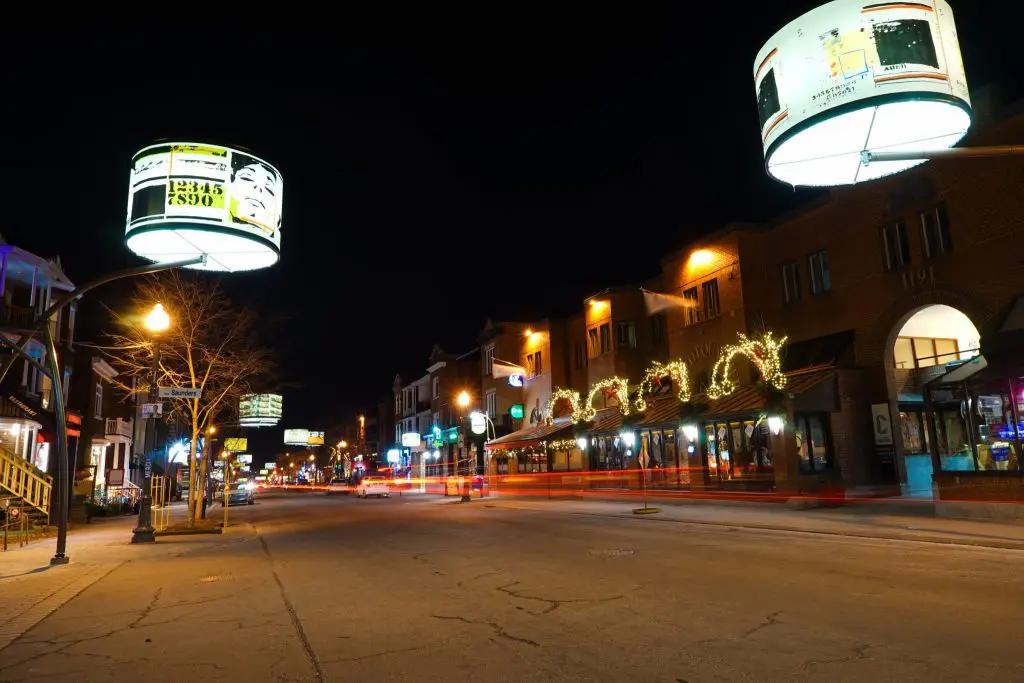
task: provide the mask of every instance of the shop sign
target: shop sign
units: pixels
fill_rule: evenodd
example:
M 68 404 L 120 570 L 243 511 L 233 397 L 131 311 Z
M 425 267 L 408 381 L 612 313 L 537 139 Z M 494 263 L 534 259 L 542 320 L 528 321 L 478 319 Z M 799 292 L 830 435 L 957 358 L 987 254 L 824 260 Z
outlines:
M 12 395 L 8 396 L 8 400 L 27 414 L 31 417 L 36 417 L 38 414 L 38 412 L 16 397 Z
M 521 404 L 513 404 L 510 409 L 510 416 L 514 419 L 522 419 L 524 416 L 524 406 Z

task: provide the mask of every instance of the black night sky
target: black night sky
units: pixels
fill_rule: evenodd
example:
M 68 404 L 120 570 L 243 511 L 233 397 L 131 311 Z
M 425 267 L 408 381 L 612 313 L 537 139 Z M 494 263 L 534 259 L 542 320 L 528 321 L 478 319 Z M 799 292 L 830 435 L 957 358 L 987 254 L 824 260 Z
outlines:
M 674 3 L 675 10 L 641 11 L 620 4 L 609 10 L 530 10 L 518 5 L 479 6 L 472 12 L 394 8 L 390 17 L 306 16 L 295 32 L 266 24 L 236 36 L 169 24 L 162 14 L 136 26 L 99 26 L 5 34 L 3 46 L 2 181 L 6 191 L 1 232 L 8 241 L 45 256 L 58 254 L 75 282 L 140 262 L 122 246 L 129 164 L 133 151 L 163 137 L 244 146 L 278 166 L 286 179 L 282 263 L 270 270 L 224 278 L 233 296 L 262 310 L 287 379 L 302 386 L 285 390 L 285 423 L 309 428 L 335 421 L 340 410 L 370 410 L 388 392 L 394 373 L 421 374 L 434 341 L 455 352 L 471 348 L 486 319 L 529 319 L 576 310 L 582 298 L 606 286 L 635 282 L 658 272 L 658 257 L 729 220 L 765 220 L 812 197 L 777 184 L 763 173 L 752 73 L 754 54 L 775 30 L 819 2 L 781 1 L 761 4 Z M 1002 2 L 957 0 L 953 3 L 971 89 L 994 82 L 1019 95 L 1015 75 L 1024 63 Z M 108 287 L 94 294 L 79 332 L 91 336 L 104 326 L 95 302 L 117 306 L 124 287 Z

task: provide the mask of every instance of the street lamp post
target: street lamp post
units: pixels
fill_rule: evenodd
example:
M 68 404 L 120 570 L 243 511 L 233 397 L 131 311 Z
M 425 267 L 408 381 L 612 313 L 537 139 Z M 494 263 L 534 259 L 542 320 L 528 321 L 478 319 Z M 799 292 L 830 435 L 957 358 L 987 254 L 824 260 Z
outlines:
M 468 455 L 469 443 L 468 431 L 465 427 L 466 410 L 469 406 L 471 402 L 471 397 L 468 391 L 462 390 L 457 397 L 456 402 L 460 409 L 460 421 L 462 424 L 464 438 Z M 471 499 L 469 488 L 469 477 L 464 475 L 462 490 L 461 502 L 469 502 Z M 469 464 L 467 456 L 465 469 L 468 476 Z
M 146 424 L 144 451 L 144 469 L 143 484 L 139 504 L 138 524 L 133 530 L 132 543 L 150 543 L 155 541 L 154 529 L 152 525 L 152 500 L 150 495 L 151 479 L 152 454 L 155 449 L 157 411 L 152 409 L 159 399 L 157 388 L 160 357 L 160 334 L 169 328 L 170 318 L 161 303 L 156 303 L 144 322 L 153 337 L 153 361 L 149 394 L 151 414 Z

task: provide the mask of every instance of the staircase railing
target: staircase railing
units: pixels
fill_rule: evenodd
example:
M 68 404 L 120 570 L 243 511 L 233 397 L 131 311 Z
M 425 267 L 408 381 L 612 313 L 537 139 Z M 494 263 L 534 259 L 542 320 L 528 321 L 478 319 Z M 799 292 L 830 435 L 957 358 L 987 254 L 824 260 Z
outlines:
M 42 513 L 49 519 L 52 488 L 52 477 L 41 473 L 27 461 L 4 448 L 0 447 L 0 489 L 5 491 L 22 500 L 28 505 Z

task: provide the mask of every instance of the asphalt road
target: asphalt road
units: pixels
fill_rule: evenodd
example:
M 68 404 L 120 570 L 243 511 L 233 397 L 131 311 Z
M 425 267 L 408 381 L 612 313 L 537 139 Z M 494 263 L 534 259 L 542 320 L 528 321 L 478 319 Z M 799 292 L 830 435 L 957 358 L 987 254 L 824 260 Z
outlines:
M 264 494 L 256 506 L 231 509 L 236 524 L 226 536 L 166 541 L 158 548 L 112 547 L 109 572 L 0 652 L 0 681 L 175 681 L 201 677 L 206 680 L 291 681 L 441 680 L 462 681 L 1006 681 L 1024 680 L 1020 635 L 1024 554 L 1019 551 L 732 529 L 660 521 L 514 509 L 483 500 L 465 504 L 423 497 L 360 500 L 290 491 Z

